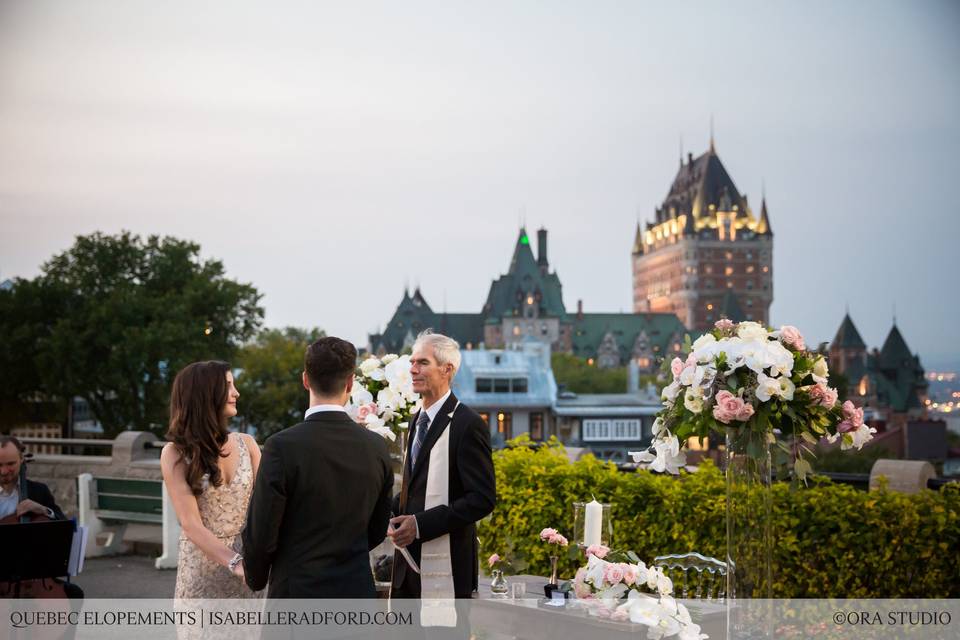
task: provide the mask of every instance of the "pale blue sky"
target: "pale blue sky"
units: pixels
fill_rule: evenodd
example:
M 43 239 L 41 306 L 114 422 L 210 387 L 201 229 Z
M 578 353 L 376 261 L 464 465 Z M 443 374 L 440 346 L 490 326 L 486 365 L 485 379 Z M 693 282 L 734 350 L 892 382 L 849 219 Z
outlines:
M 264 294 L 268 325 L 316 326 L 364 344 L 366 333 L 387 322 L 407 281 L 419 284 L 434 309 L 479 312 L 491 281 L 507 268 L 520 217 L 550 231 L 550 259 L 560 276 L 568 309 L 582 298 L 587 311 L 631 310 L 630 250 L 637 217 L 650 220 L 675 174 L 680 136 L 696 156 L 707 148 L 711 114 L 715 121 L 717 150 L 737 185 L 757 207 L 764 181 L 775 237 L 773 322 L 797 324 L 812 341 L 831 339 L 847 306 L 868 345 L 880 345 L 890 327 L 893 304 L 906 340 L 929 368 L 960 359 L 955 327 L 960 311 L 956 290 L 960 206 L 955 193 L 960 162 L 960 2 L 677 2 L 311 3 L 47 2 L 32 0 L 0 3 L 0 278 L 35 275 L 44 260 L 68 247 L 76 234 L 126 229 L 191 238 L 224 262 L 231 276 L 254 283 Z

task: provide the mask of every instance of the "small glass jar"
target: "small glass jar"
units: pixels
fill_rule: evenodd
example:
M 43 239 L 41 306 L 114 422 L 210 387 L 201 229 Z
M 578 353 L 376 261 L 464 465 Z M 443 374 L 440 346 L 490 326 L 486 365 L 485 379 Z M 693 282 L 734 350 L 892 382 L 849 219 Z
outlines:
M 492 572 L 492 579 L 490 587 L 492 593 L 494 597 L 506 597 L 508 590 L 508 585 L 506 579 L 504 578 L 502 570 L 494 569 Z

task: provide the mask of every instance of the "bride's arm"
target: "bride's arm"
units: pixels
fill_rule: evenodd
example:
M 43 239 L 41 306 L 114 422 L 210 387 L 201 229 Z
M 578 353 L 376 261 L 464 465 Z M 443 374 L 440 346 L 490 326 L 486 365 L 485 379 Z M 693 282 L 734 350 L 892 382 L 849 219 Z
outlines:
M 182 529 L 187 538 L 212 560 L 226 568 L 236 552 L 227 546 L 203 525 L 196 499 L 186 480 L 185 467 L 181 462 L 179 454 L 171 442 L 165 446 L 161 453 L 161 469 L 164 482 Z

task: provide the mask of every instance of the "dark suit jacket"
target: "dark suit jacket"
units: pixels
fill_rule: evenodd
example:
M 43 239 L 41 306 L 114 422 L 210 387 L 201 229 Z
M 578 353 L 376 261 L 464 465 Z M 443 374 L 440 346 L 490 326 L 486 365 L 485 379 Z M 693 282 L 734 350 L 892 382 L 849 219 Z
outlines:
M 496 501 L 495 481 L 488 426 L 478 414 L 463 404 L 457 408 L 452 420 L 448 417 L 459 402 L 452 392 L 429 428 L 426 441 L 418 454 L 418 460 L 411 473 L 409 456 L 416 429 L 411 429 L 404 475 L 404 493 L 394 499 L 394 512 L 403 515 L 414 514 L 417 519 L 420 537 L 407 548 L 419 566 L 422 543 L 449 533 L 451 542 L 451 558 L 456 598 L 469 598 L 478 585 L 476 522 L 492 512 Z M 449 482 L 449 504 L 425 510 L 425 494 L 429 465 L 429 454 L 444 429 L 450 429 Z M 420 596 L 420 579 L 397 552 L 394 559 L 394 587 L 408 594 Z M 410 422 L 416 425 L 419 413 Z
M 56 503 L 54 498 L 48 487 L 43 483 L 31 481 L 27 479 L 27 494 L 26 498 L 51 509 L 55 515 L 55 519 L 61 520 L 65 520 L 66 517 Z
M 344 412 L 332 411 L 312 414 L 306 421 L 276 434 L 268 439 L 264 448 L 242 538 L 246 582 L 254 590 L 262 589 L 269 582 L 268 596 L 272 598 L 350 598 L 375 597 L 375 591 L 369 560 L 369 551 L 384 540 L 389 519 L 393 485 L 393 474 L 387 446 L 382 437 L 353 422 Z

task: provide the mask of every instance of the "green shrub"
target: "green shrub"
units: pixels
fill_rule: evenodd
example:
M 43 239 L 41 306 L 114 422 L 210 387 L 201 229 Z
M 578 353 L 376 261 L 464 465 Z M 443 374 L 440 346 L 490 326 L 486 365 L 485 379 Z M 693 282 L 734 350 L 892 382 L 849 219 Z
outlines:
M 893 598 L 897 597 L 960 598 L 960 487 L 952 485 L 911 495 L 885 491 L 868 492 L 816 479 L 808 488 L 779 482 L 773 485 L 774 598 Z M 551 526 L 573 539 L 573 502 L 592 499 L 613 503 L 613 547 L 633 550 L 649 564 L 656 555 L 694 551 L 722 559 L 725 555 L 725 485 L 722 473 L 708 462 L 698 472 L 674 477 L 647 472 L 625 473 L 590 456 L 571 464 L 555 439 L 547 446 L 534 449 L 524 437 L 513 442 L 515 447 L 494 452 L 498 498 L 496 510 L 479 525 L 482 558 L 511 547 L 526 564 L 526 573 L 548 575 L 550 554 L 557 549 L 538 540 L 539 530 Z M 560 577 L 570 578 L 583 561 L 572 542 L 570 551 L 560 559 Z

